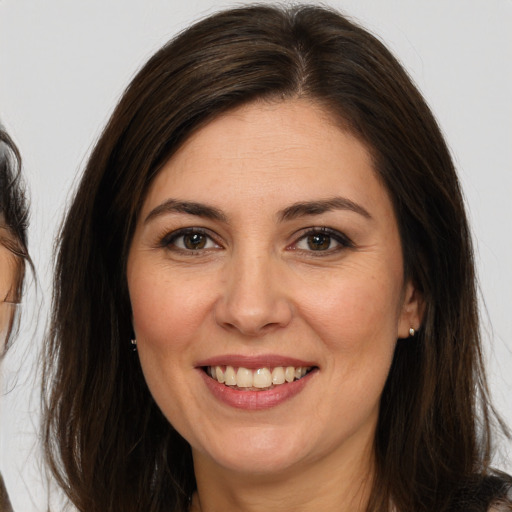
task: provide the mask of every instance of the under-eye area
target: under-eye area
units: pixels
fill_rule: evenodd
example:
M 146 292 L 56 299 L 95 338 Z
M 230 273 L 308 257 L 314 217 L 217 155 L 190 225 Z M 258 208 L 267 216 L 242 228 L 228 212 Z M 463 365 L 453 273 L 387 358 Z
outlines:
M 316 366 L 300 367 L 288 366 L 266 367 L 251 369 L 241 367 L 237 367 L 229 366 L 211 366 L 203 367 L 203 370 L 213 379 L 227 386 L 249 391 L 262 390 L 268 390 L 280 385 L 293 382 L 302 378 L 317 368 Z

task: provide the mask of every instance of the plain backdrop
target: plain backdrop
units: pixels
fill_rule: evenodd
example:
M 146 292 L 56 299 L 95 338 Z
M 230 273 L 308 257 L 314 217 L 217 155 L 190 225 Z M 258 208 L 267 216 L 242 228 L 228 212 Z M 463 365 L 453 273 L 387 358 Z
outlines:
M 4 363 L 1 420 L 0 469 L 4 475 L 16 511 L 24 512 L 45 509 L 46 494 L 39 453 L 37 357 L 48 312 L 53 240 L 72 189 L 89 152 L 125 86 L 150 55 L 177 32 L 195 20 L 224 7 L 245 4 L 210 0 L 86 0 L 0 0 L 0 118 L 21 149 L 32 202 L 30 249 L 37 268 L 38 288 L 32 282 L 23 309 L 22 333 Z M 483 297 L 484 335 L 491 385 L 497 408 L 512 426 L 512 201 L 512 13 L 512 0 L 334 0 L 326 2 L 351 16 L 380 37 L 400 59 L 430 104 L 445 134 L 460 173 L 475 237 L 479 276 Z M 511 447 L 501 441 L 501 455 L 496 462 L 498 466 L 512 472 L 512 464 L 506 460 Z

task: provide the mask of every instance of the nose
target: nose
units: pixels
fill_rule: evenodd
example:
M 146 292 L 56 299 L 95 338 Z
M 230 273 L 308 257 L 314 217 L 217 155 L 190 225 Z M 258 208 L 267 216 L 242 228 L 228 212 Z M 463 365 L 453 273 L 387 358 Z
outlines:
M 272 261 L 272 256 L 268 255 L 251 256 L 241 257 L 232 260 L 226 270 L 226 275 L 221 296 L 216 304 L 215 317 L 217 324 L 228 330 L 237 331 L 246 336 L 261 336 L 280 328 L 284 327 L 290 323 L 293 313 L 292 305 L 287 295 L 288 290 L 280 275 L 278 262 Z

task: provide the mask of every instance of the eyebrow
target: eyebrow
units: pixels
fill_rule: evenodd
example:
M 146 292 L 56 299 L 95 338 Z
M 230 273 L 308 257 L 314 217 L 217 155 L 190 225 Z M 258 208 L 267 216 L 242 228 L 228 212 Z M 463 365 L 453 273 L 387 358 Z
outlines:
M 373 219 L 366 209 L 360 205 L 344 197 L 335 197 L 324 200 L 318 200 L 306 202 L 298 202 L 286 208 L 279 213 L 280 221 L 291 220 L 301 217 L 312 215 L 318 215 L 335 210 L 347 210 L 359 214 L 368 219 Z
M 360 205 L 346 198 L 340 197 L 335 197 L 329 199 L 295 203 L 279 212 L 277 217 L 282 221 L 287 221 L 299 218 L 305 216 L 318 215 L 335 210 L 348 210 L 359 214 L 368 219 L 372 218 L 368 211 Z M 228 222 L 227 216 L 222 211 L 217 208 L 200 203 L 188 201 L 178 200 L 170 198 L 165 201 L 153 209 L 147 216 L 144 221 L 145 225 L 156 217 L 171 213 L 182 213 L 224 222 Z
M 220 221 L 227 222 L 227 218 L 223 212 L 217 208 L 199 203 L 172 199 L 169 199 L 164 202 L 153 209 L 147 216 L 144 221 L 145 224 L 159 216 L 170 213 L 182 213 Z

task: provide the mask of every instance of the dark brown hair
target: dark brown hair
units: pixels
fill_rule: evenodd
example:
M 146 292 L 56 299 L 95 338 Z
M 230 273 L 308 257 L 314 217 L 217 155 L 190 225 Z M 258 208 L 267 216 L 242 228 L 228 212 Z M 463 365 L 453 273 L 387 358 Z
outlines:
M 15 281 L 5 297 L 0 297 L 0 300 L 6 300 L 10 302 L 19 302 L 21 299 L 25 274 L 26 262 L 32 267 L 27 248 L 28 208 L 24 184 L 21 177 L 21 158 L 18 149 L 8 134 L 0 127 L 0 244 L 11 251 L 16 269 L 15 276 Z M 10 340 L 14 320 L 14 316 L 7 331 L 7 346 Z
M 195 24 L 158 51 L 138 73 L 123 96 L 92 153 L 62 229 L 56 268 L 53 313 L 47 348 L 45 387 L 48 397 L 44 435 L 49 463 L 60 485 L 80 511 L 184 511 L 195 485 L 190 448 L 162 415 L 147 389 L 137 357 L 130 352 L 131 312 L 124 270 L 138 212 L 152 179 L 188 136 L 221 113 L 253 100 L 282 100 L 301 97 L 317 102 L 344 127 L 361 139 L 372 152 L 375 169 L 392 197 L 401 235 L 406 272 L 425 298 L 424 322 L 414 341 L 399 342 L 382 398 L 375 448 L 377 471 L 367 511 L 388 511 L 391 501 L 399 511 L 458 510 L 454 504 L 486 484 L 491 454 L 490 409 L 482 363 L 472 247 L 461 192 L 451 157 L 432 113 L 402 67 L 377 38 L 332 10 L 310 6 L 286 8 L 254 6 L 221 12 Z

